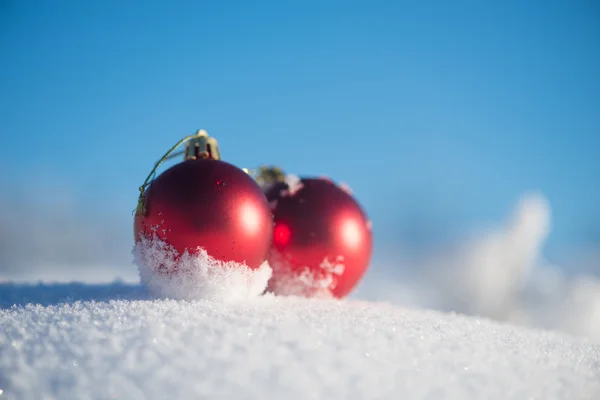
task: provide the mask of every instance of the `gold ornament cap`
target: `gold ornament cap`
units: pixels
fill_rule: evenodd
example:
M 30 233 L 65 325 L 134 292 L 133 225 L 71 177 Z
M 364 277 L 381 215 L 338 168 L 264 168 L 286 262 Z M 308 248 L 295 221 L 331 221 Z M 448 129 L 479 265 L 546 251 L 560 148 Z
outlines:
M 187 141 L 185 145 L 184 156 L 184 160 L 209 159 L 220 160 L 221 158 L 217 140 L 213 137 L 210 137 L 205 130 L 198 130 L 196 134 Z

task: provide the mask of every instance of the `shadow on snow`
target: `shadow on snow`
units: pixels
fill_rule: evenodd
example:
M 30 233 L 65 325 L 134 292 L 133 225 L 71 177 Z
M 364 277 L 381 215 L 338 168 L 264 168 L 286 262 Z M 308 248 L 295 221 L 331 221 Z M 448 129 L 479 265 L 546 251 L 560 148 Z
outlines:
M 28 304 L 36 304 L 44 306 L 54 305 L 62 303 L 72 303 L 78 301 L 92 301 L 107 302 L 111 300 L 143 300 L 151 298 L 140 284 L 130 284 L 118 282 L 106 284 L 93 284 L 75 283 L 66 283 L 46 284 L 42 283 L 34 284 L 0 283 L 0 309 L 5 309 L 10 308 L 14 305 L 19 306 L 24 306 Z

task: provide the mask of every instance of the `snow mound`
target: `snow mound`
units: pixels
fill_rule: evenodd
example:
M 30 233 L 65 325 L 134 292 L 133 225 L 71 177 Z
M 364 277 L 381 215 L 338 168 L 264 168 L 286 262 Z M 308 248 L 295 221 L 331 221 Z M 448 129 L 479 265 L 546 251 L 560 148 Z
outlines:
M 530 192 L 520 197 L 514 206 L 512 211 L 502 223 L 475 233 L 447 247 L 428 247 L 421 257 L 412 258 L 401 250 L 386 257 L 387 261 L 376 261 L 353 295 L 366 300 L 383 300 L 404 305 L 483 316 L 499 321 L 533 327 L 558 330 L 587 337 L 600 343 L 600 253 L 592 253 L 583 265 L 577 262 L 560 266 L 549 263 L 543 256 L 544 243 L 551 231 L 552 215 L 549 200 L 540 193 Z
M 329 258 L 325 258 L 316 270 L 304 265 L 296 266 L 286 258 L 285 254 L 276 250 L 272 250 L 269 260 L 274 275 L 268 284 L 268 290 L 278 295 L 307 297 L 318 298 L 333 298 L 332 290 L 336 287 L 338 277 L 342 275 L 344 271 L 343 257 L 340 256 L 332 262 Z
M 257 269 L 253 269 L 244 264 L 233 262 L 225 262 L 214 259 L 204 249 L 200 249 L 199 254 L 191 254 L 187 252 L 181 255 L 171 246 L 156 236 L 144 237 L 135 243 L 133 252 L 134 262 L 138 267 L 141 283 L 147 288 L 149 292 L 157 297 L 184 300 L 205 299 L 234 301 L 248 299 L 263 294 L 272 273 L 270 266 L 266 261 Z
M 286 297 L 262 296 L 243 302 L 232 302 L 135 299 L 136 291 L 130 286 L 122 285 L 111 291 L 134 297 L 128 300 L 89 301 L 0 308 L 0 389 L 6 399 L 170 399 L 393 399 L 593 399 L 600 393 L 600 347 L 585 340 L 564 334 L 504 325 L 487 320 L 437 312 L 406 309 L 379 303 Z M 13 295 L 17 297 L 21 288 L 13 285 Z M 7 288 L 0 284 L 0 293 Z

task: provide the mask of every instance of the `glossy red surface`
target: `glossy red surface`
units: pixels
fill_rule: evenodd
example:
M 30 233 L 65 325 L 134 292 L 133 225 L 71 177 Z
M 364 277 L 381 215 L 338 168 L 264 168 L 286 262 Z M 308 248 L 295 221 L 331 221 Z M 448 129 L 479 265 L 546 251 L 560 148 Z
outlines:
M 251 268 L 258 268 L 267 258 L 272 239 L 273 217 L 263 193 L 257 183 L 242 170 L 226 162 L 207 159 L 184 161 L 166 170 L 153 181 L 146 192 L 146 202 L 147 212 L 145 216 L 136 217 L 134 221 L 134 233 L 136 240 L 141 233 L 152 233 L 153 227 L 158 226 L 156 233 L 159 237 L 175 247 L 180 254 L 187 250 L 193 251 L 199 246 L 203 247 L 211 257 L 224 261 L 244 262 Z
M 372 252 L 372 233 L 368 217 L 354 198 L 331 181 L 315 178 L 302 178 L 301 182 L 302 186 L 293 194 L 289 195 L 284 184 L 279 184 L 266 191 L 267 198 L 272 205 L 275 224 L 272 251 L 268 260 L 272 266 L 283 257 L 291 267 L 292 272 L 297 273 L 306 265 L 318 277 L 325 274 L 321 265 L 324 259 L 335 260 L 339 257 L 343 257 L 344 270 L 341 275 L 332 274 L 335 282 L 329 290 L 335 297 L 344 297 L 354 289 L 368 268 Z M 274 268 L 270 286 L 271 290 L 277 287 L 277 281 L 286 278 L 281 270 Z

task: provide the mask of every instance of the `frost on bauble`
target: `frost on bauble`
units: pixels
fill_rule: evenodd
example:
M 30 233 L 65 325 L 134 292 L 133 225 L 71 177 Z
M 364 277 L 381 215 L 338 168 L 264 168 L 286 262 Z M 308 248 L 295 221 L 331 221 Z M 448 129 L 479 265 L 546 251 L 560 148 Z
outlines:
M 269 284 L 269 290 L 277 295 L 292 296 L 298 296 L 316 298 L 333 298 L 332 293 L 344 271 L 343 257 L 339 256 L 332 260 L 326 257 L 321 263 L 318 269 L 311 268 L 307 266 L 294 266 L 281 252 L 273 250 L 270 258 L 270 262 L 273 272 L 273 276 Z
M 138 268 L 141 282 L 151 294 L 157 297 L 184 300 L 208 299 L 213 300 L 242 300 L 257 297 L 263 293 L 272 274 L 272 270 L 266 260 L 258 269 L 253 269 L 244 264 L 220 261 L 212 257 L 202 248 L 196 253 L 191 254 L 186 250 L 181 256 L 174 247 L 168 244 L 155 235 L 150 236 L 141 235 L 133 248 L 134 262 Z
M 280 190 L 279 195 L 281 197 L 293 196 L 303 188 L 303 184 L 301 178 L 296 175 L 292 174 L 287 174 L 284 178 L 285 188 Z
M 303 185 L 301 178 L 296 175 L 292 174 L 287 174 L 289 175 L 286 175 L 284 180 L 288 188 L 287 190 L 289 195 L 291 196 L 295 195 L 298 191 L 302 189 Z
M 347 194 L 351 196 L 353 196 L 353 192 L 351 188 L 347 183 L 343 182 L 342 182 L 338 184 L 338 187 L 342 190 Z

